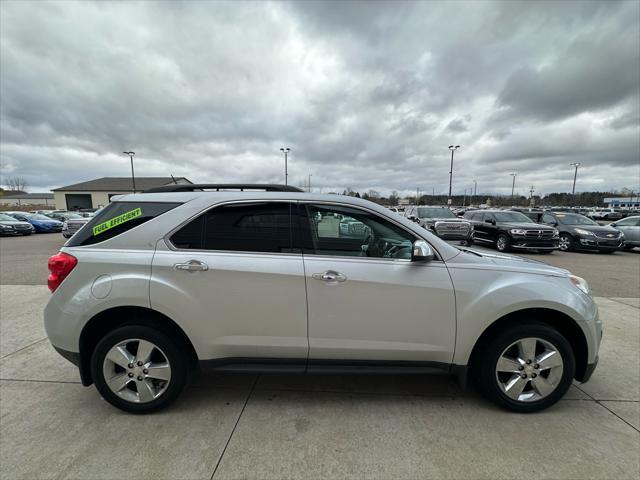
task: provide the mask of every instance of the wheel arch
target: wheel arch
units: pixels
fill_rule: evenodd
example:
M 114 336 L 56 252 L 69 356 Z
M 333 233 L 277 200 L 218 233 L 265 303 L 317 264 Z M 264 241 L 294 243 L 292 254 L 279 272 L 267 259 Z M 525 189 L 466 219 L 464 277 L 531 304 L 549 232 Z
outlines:
M 481 354 L 484 348 L 489 342 L 503 327 L 525 321 L 532 320 L 543 323 L 559 331 L 567 340 L 570 344 L 574 353 L 576 364 L 576 371 L 574 377 L 577 381 L 582 381 L 586 374 L 588 361 L 588 345 L 586 337 L 580 326 L 575 320 L 565 313 L 548 308 L 526 308 L 509 313 L 496 320 L 485 329 L 476 342 L 469 357 L 467 366 L 470 373 L 479 366 Z M 471 378 L 475 378 L 472 373 Z
M 188 355 L 190 367 L 195 368 L 197 364 L 197 355 L 193 345 L 186 334 L 179 325 L 166 315 L 152 309 L 138 306 L 120 306 L 105 310 L 95 315 L 84 325 L 79 338 L 79 350 L 80 358 L 79 367 L 82 384 L 87 387 L 93 383 L 91 372 L 91 357 L 97 343 L 108 333 L 122 326 L 129 325 L 139 325 L 148 326 L 161 331 L 178 341 Z

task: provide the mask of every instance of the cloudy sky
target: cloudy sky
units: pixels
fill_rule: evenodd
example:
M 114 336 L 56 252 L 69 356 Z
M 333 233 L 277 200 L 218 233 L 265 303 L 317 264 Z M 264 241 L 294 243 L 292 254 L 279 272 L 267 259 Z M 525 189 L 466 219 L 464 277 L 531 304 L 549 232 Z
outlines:
M 30 2 L 22 0 L 0 2 L 1 173 L 26 177 L 30 191 L 40 191 L 101 176 L 128 176 L 128 159 L 120 152 L 135 149 L 137 176 L 185 176 L 196 182 L 284 182 L 281 146 L 290 146 L 289 182 L 298 185 L 311 173 L 313 185 L 327 191 L 351 188 L 359 190 L 447 192 L 450 143 L 462 145 L 455 155 L 453 191 L 460 194 L 477 180 L 479 193 L 511 193 L 511 172 L 518 172 L 516 190 L 523 194 L 533 184 L 538 192 L 569 191 L 573 177 L 571 162 L 581 162 L 577 190 L 639 189 L 640 183 L 640 7 L 637 1 L 491 2 L 231 2 Z

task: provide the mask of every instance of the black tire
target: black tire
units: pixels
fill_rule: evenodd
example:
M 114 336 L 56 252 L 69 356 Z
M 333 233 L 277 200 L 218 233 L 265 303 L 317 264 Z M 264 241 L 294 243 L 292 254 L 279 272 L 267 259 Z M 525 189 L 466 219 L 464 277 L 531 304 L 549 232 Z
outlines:
M 482 394 L 500 406 L 509 410 L 521 413 L 531 413 L 546 409 L 561 399 L 570 387 L 575 373 L 575 362 L 574 353 L 571 346 L 564 336 L 553 328 L 541 322 L 527 321 L 507 328 L 489 342 L 478 359 L 479 365 L 475 371 L 478 372 L 478 385 Z M 532 401 L 520 401 L 512 399 L 504 393 L 499 385 L 496 370 L 497 363 L 503 352 L 516 341 L 528 337 L 535 337 L 549 342 L 561 355 L 563 362 L 563 368 L 561 377 L 554 390 L 545 397 Z M 532 388 L 530 382 L 527 387 Z
M 163 332 L 143 325 L 126 325 L 110 332 L 99 341 L 92 355 L 91 362 L 91 370 L 93 379 L 97 389 L 103 398 L 116 407 L 126 412 L 140 414 L 151 413 L 166 407 L 176 400 L 186 385 L 188 376 L 189 361 L 178 344 Z M 111 348 L 117 344 L 128 339 L 139 339 L 151 342 L 161 350 L 170 366 L 171 370 L 171 378 L 165 391 L 152 401 L 145 403 L 137 403 L 125 399 L 113 392 L 109 387 L 104 377 L 103 368 L 105 357 Z
M 558 249 L 561 251 L 571 251 L 575 250 L 575 241 L 571 234 L 564 233 L 560 235 Z M 566 242 L 567 246 L 567 247 L 563 249 L 559 246 L 564 242 Z
M 502 233 L 497 236 L 495 244 L 497 250 L 501 252 L 509 252 L 511 249 L 511 240 L 509 236 L 503 233 Z M 502 240 L 504 243 L 503 245 L 501 242 Z

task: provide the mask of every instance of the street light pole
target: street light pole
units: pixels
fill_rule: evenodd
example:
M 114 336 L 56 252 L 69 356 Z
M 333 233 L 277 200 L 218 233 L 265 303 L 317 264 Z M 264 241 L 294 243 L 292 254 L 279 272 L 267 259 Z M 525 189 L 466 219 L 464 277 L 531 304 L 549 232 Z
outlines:
M 530 206 L 533 206 L 533 194 L 535 190 L 535 186 L 531 185 L 529 190 L 530 192 Z
M 513 177 L 512 185 L 511 200 L 512 208 L 514 205 L 514 195 L 515 181 L 517 174 L 518 173 L 513 173 L 509 174 Z
M 132 185 L 132 191 L 134 194 L 136 190 L 135 179 L 134 168 L 133 161 L 133 157 L 135 154 L 135 152 L 131 151 L 122 152 L 130 157 L 131 165 Z
M 285 165 L 285 185 L 288 185 L 288 153 L 291 149 L 288 147 L 283 147 L 279 149 L 284 153 Z
M 308 191 L 310 194 L 311 190 L 311 180 L 312 174 L 309 174 L 308 177 Z
M 451 157 L 450 170 L 449 174 L 450 174 L 449 190 L 448 199 L 448 205 L 450 206 L 452 203 L 452 177 L 453 165 L 454 151 L 461 147 L 459 146 L 461 145 L 451 145 L 448 147 L 451 152 Z
M 477 191 L 477 182 L 478 181 L 474 180 L 474 184 L 473 195 L 471 199 L 470 204 L 471 205 L 473 204 L 473 200 L 476 195 Z
M 572 193 L 572 197 L 575 207 L 575 190 L 577 175 L 578 167 L 582 164 L 577 162 L 576 162 L 568 164 L 571 166 L 574 166 L 575 168 L 573 183 Z

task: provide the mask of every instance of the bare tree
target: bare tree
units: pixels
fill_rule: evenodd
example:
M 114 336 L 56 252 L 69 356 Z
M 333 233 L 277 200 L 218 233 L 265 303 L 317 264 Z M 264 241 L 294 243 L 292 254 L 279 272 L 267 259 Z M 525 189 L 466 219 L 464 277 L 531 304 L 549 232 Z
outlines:
M 28 183 L 24 177 L 16 176 L 11 176 L 7 178 L 5 183 L 10 191 L 25 191 L 26 187 L 27 187 Z

